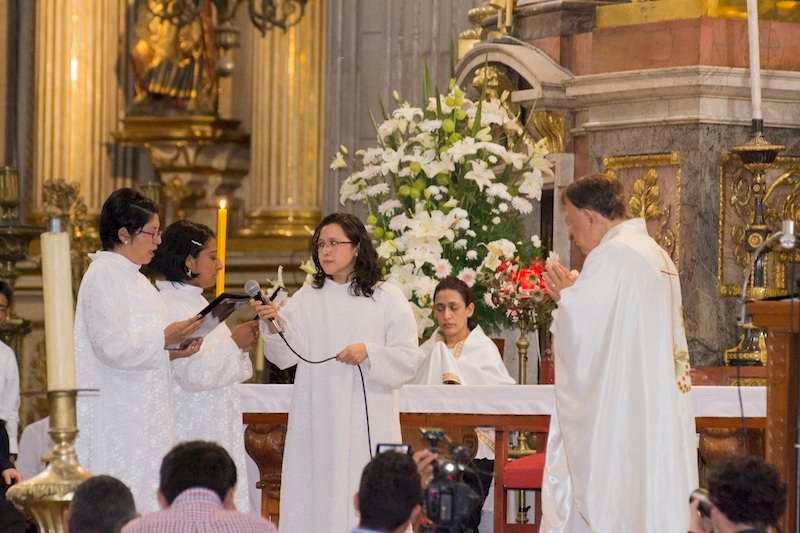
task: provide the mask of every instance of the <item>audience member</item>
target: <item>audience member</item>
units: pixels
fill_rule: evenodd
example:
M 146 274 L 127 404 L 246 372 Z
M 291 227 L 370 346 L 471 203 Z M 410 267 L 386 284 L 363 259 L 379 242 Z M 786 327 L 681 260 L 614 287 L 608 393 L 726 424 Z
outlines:
M 203 441 L 190 441 L 175 446 L 164 458 L 161 465 L 158 500 L 162 510 L 136 519 L 124 528 L 125 533 L 149 533 L 171 531 L 191 531 L 195 533 L 215 532 L 260 533 L 277 533 L 271 523 L 256 516 L 238 512 L 233 504 L 237 475 L 236 468 L 232 459 L 225 449 L 214 443 Z
M 24 533 L 26 530 L 26 523 L 24 518 L 21 514 L 6 498 L 5 494 L 7 487 L 23 479 L 6 455 L 0 455 L 0 476 L 2 479 L 0 482 L 0 530 L 4 533 Z M 0 437 L 5 437 L 5 430 L 0 426 Z
M 27 425 L 23 430 L 19 439 L 19 453 L 16 462 L 16 467 L 26 479 L 33 477 L 44 470 L 48 461 L 45 456 L 49 453 L 53 445 L 53 443 L 49 435 L 49 416 Z
M 124 525 L 137 516 L 134 499 L 130 489 L 122 481 L 107 475 L 99 475 L 90 478 L 81 483 L 76 489 L 65 520 L 67 526 L 66 533 L 119 533 Z
M 7 440 L 0 444 L 0 450 L 5 458 L 15 458 L 17 453 L 20 396 L 19 387 L 19 374 L 16 356 L 13 350 L 0 340 L 0 425 L 4 425 L 7 433 Z M 10 307 L 13 301 L 13 291 L 7 282 L 0 280 L 0 321 L 6 321 L 10 313 Z M 3 445 L 7 445 L 7 450 Z
M 354 503 L 356 510 L 360 515 L 359 525 L 352 533 L 394 532 L 403 533 L 421 515 L 422 487 L 417 464 L 409 455 L 391 451 L 376 455 L 365 467 L 362 473 L 359 490 L 354 496 Z
M 767 533 L 769 526 L 777 526 L 786 506 L 786 485 L 781 481 L 778 471 L 772 466 L 753 456 L 727 458 L 717 465 L 711 472 L 708 479 L 708 488 L 710 504 L 710 517 L 703 517 L 699 511 L 699 499 L 691 502 L 689 533 L 731 533 L 736 532 Z

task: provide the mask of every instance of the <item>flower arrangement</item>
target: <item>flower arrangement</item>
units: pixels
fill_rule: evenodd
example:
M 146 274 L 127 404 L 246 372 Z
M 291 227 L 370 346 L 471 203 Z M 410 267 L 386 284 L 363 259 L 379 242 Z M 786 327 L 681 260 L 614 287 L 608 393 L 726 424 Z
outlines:
M 429 96 L 427 73 L 423 83 L 423 107 L 413 107 L 395 92 L 396 109 L 384 115 L 380 124 L 374 122 L 377 135 L 377 146 L 356 152 L 356 170 L 345 179 L 340 188 L 340 202 L 365 206 L 367 212 L 366 225 L 375 242 L 385 277 L 402 289 L 414 309 L 420 335 L 433 326 L 431 312 L 433 292 L 439 280 L 450 275 L 456 276 L 476 291 L 477 320 L 488 332 L 495 332 L 511 318 L 496 305 L 492 307 L 485 298 L 487 282 L 504 260 L 518 255 L 518 248 L 523 248 L 525 257 L 544 257 L 539 237 L 524 237 L 523 216 L 533 212 L 533 202 L 541 199 L 543 176 L 553 173 L 544 142 L 533 142 L 516 116 L 510 112 L 507 92 L 495 98 L 483 94 L 474 102 L 451 80 L 448 93 Z M 342 146 L 330 166 L 334 170 L 348 168 L 349 151 Z
M 542 275 L 546 267 L 546 261 L 529 250 L 525 253 L 503 258 L 494 273 L 486 273 L 484 282 L 486 286 L 484 302 L 488 307 L 502 311 L 508 320 L 517 327 L 522 336 L 537 329 L 546 330 L 549 326 L 552 311 L 556 304 L 546 291 L 546 286 Z

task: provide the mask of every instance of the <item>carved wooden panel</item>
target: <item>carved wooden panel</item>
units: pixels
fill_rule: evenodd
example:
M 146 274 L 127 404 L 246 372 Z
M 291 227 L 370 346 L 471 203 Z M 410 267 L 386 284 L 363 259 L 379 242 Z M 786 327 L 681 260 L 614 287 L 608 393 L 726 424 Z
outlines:
M 680 198 L 681 180 L 680 155 L 676 152 L 656 154 L 624 155 L 603 158 L 603 172 L 617 179 L 623 184 L 628 204 L 628 216 L 645 218 L 649 234 L 669 253 L 674 263 L 680 270 Z

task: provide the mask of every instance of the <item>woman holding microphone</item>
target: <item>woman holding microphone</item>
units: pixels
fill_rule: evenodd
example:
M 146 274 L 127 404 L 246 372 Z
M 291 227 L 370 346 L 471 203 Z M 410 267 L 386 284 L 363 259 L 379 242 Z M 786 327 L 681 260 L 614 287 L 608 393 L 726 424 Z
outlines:
M 252 302 L 260 317 L 266 357 L 282 369 L 297 365 L 284 454 L 280 510 L 280 530 L 289 533 L 304 531 L 329 532 L 348 531 L 358 523 L 351 497 L 357 491 L 361 473 L 377 443 L 400 442 L 401 438 L 396 390 L 413 378 L 424 356 L 417 343 L 417 328 L 409 303 L 398 288 L 381 280 L 376 251 L 361 221 L 351 214 L 335 213 L 326 217 L 317 227 L 311 241 L 311 253 L 316 269 L 313 282 L 304 286 L 279 310 L 269 302 L 264 305 Z M 313 362 L 331 359 L 318 365 L 304 361 L 299 356 Z M 286 342 L 272 324 L 277 324 Z

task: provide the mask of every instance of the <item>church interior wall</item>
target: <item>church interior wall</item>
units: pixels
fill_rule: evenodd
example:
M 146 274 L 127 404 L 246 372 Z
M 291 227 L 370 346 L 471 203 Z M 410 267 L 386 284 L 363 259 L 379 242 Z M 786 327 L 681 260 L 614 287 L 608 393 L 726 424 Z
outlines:
M 677 124 L 597 131 L 576 137 L 576 176 L 603 171 L 603 157 L 676 151 L 680 156 L 681 182 L 680 205 L 680 260 L 678 267 L 681 279 L 687 336 L 693 364 L 704 366 L 721 364 L 724 351 L 737 343 L 736 318 L 737 307 L 735 298 L 721 296 L 718 275 L 718 246 L 720 211 L 720 165 L 724 153 L 749 139 L 749 129 L 743 126 L 714 124 Z M 767 128 L 765 134 L 771 142 L 787 146 L 783 154 L 800 154 L 800 140 L 797 129 L 783 128 Z

